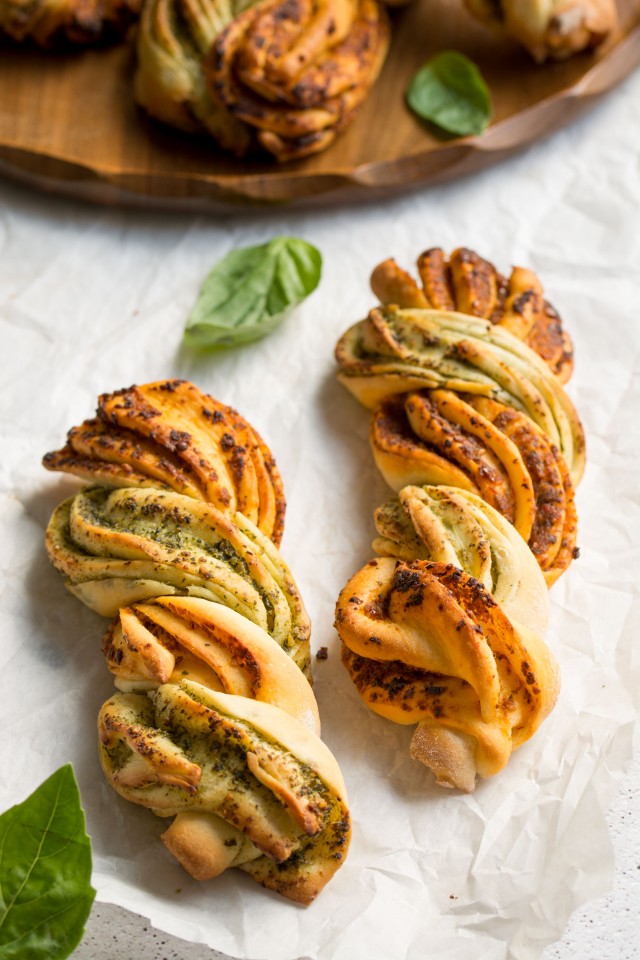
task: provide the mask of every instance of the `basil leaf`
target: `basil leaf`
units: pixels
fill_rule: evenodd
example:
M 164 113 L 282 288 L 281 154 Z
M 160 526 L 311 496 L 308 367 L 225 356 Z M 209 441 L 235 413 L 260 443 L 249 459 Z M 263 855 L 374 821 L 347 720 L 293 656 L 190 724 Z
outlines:
M 0 816 L 0 956 L 5 960 L 58 960 L 68 957 L 81 940 L 95 894 L 91 885 L 91 843 L 85 832 L 85 821 L 73 768 L 67 764 L 54 773 L 23 802 L 11 808 Z
M 205 280 L 196 303 L 188 318 L 185 330 L 185 341 L 191 346 L 224 348 L 250 342 L 266 335 L 280 323 L 288 311 L 307 297 L 317 286 L 321 277 L 322 259 L 318 249 L 301 239 L 288 237 L 276 237 L 266 244 L 238 249 L 231 252 L 213 268 Z
M 416 73 L 407 91 L 407 99 L 410 107 L 418 116 L 431 122 L 447 132 L 463 136 L 482 133 L 491 119 L 492 106 L 490 92 L 478 68 L 468 57 L 456 51 L 444 51 L 434 57 Z

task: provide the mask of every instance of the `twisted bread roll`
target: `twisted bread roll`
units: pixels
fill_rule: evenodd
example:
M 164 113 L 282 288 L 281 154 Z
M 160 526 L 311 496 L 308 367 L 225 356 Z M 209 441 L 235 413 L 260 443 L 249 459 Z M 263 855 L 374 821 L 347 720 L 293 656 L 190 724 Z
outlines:
M 281 162 L 305 157 L 326 147 L 351 119 L 372 86 L 382 66 L 390 40 L 387 16 L 377 0 L 230 0 L 150 0 L 143 11 L 138 44 L 138 68 L 135 81 L 136 98 L 142 107 L 160 120 L 185 130 L 210 132 L 222 147 L 240 156 L 256 147 L 269 153 Z
M 508 279 L 501 275 L 491 263 L 467 248 L 457 248 L 448 259 L 441 248 L 430 248 L 418 257 L 417 266 L 422 287 L 392 259 L 385 260 L 376 267 L 371 276 L 371 288 L 383 305 L 394 304 L 400 308 L 435 309 L 469 314 L 486 320 L 507 330 L 523 341 L 543 359 L 563 383 L 569 380 L 573 369 L 573 347 L 569 335 L 563 330 L 560 318 L 555 310 L 544 298 L 542 285 L 536 274 L 526 268 L 514 267 Z
M 343 643 L 343 661 L 364 701 L 374 711 L 401 724 L 419 723 L 411 744 L 411 754 L 432 769 L 439 784 L 472 792 L 477 775 L 490 777 L 504 767 L 513 751 L 533 734 L 554 705 L 559 685 L 556 663 L 538 635 L 520 625 L 516 628 L 482 584 L 451 564 L 417 561 L 410 563 L 383 558 L 373 560 L 351 579 L 340 594 L 336 610 L 336 627 Z
M 191 132 L 205 131 L 211 134 L 223 148 L 241 156 L 249 149 L 251 141 L 250 129 L 234 117 L 218 99 L 211 96 L 207 88 L 202 69 L 202 62 L 219 34 L 247 4 L 231 0 L 147 0 L 143 8 L 137 42 L 137 67 L 134 84 L 136 101 L 152 116 L 172 126 Z
M 526 47 L 537 62 L 543 62 L 547 59 L 561 60 L 586 49 L 598 46 L 613 32 L 617 24 L 616 0 L 464 0 L 469 10 L 481 19 L 503 23 L 506 31 Z
M 94 45 L 121 39 L 138 17 L 143 0 L 0 0 L 0 34 L 4 34 L 17 42 L 30 41 L 45 48 L 63 45 Z
M 418 264 L 424 291 L 390 260 L 374 270 L 372 285 L 382 300 L 395 299 L 408 308 L 382 307 L 344 333 L 336 348 L 340 380 L 372 413 L 371 441 L 377 466 L 399 495 L 375 512 L 379 532 L 373 547 L 381 554 L 346 583 L 336 606 L 336 627 L 343 643 L 343 661 L 366 705 L 400 724 L 418 723 L 410 753 L 432 769 L 438 783 L 473 791 L 477 775 L 489 776 L 503 768 L 513 750 L 531 736 L 553 707 L 559 687 L 557 667 L 542 638 L 549 617 L 546 590 L 575 557 L 576 515 L 572 488 L 584 470 L 584 436 L 578 415 L 550 366 L 567 379 L 571 369 L 568 342 L 553 325 L 537 278 L 522 271 L 513 274 L 510 288 L 490 264 L 468 251 L 456 251 L 448 264 L 439 249 L 422 255 Z M 484 316 L 487 320 L 449 311 L 453 307 Z M 544 345 L 539 357 L 523 340 Z M 444 309 L 424 309 L 431 302 Z M 531 336 L 539 322 L 542 333 Z
M 207 501 L 231 517 L 239 511 L 278 545 L 281 540 L 284 522 L 285 500 L 281 479 L 271 452 L 258 434 L 237 412 L 183 380 L 165 380 L 101 395 L 96 418 L 70 429 L 65 447 L 45 455 L 43 465 L 51 471 L 64 471 L 107 486 L 153 486 Z
M 528 543 L 550 585 L 556 581 L 577 555 L 577 520 L 573 486 L 564 460 L 556 448 L 527 416 L 495 401 L 467 394 L 460 396 L 444 389 L 409 393 L 383 401 L 373 415 L 371 425 L 371 443 L 375 461 L 386 481 L 396 491 L 409 484 L 445 483 L 476 493 L 506 517 Z
M 302 904 L 310 903 L 342 863 L 350 840 L 350 823 L 344 784 L 335 760 L 324 745 L 312 732 L 274 705 L 216 692 L 188 680 L 178 685 L 166 683 L 147 695 L 117 694 L 105 703 L 99 717 L 101 760 L 107 779 L 121 796 L 153 810 L 158 816 L 178 816 L 162 838 L 170 850 L 198 880 L 216 876 L 229 866 L 238 866 L 264 886 Z
M 122 609 L 103 637 L 103 650 L 109 668 L 114 675 L 116 687 L 123 692 L 145 692 L 168 682 L 177 684 L 186 679 L 199 683 L 212 690 L 275 704 L 320 736 L 320 724 L 317 705 L 309 683 L 295 664 L 265 631 L 240 614 L 218 603 L 191 597 L 162 597 Z
M 304 157 L 324 149 L 346 125 L 366 97 L 382 66 L 389 44 L 389 23 L 379 0 L 267 0 L 240 13 L 220 35 L 204 62 L 204 72 L 212 97 L 220 100 L 232 114 L 255 130 L 258 144 L 281 162 Z
M 239 512 L 233 522 L 210 505 L 178 494 L 146 488 L 97 489 L 86 490 L 63 502 L 54 512 L 47 528 L 46 545 L 52 564 L 65 575 L 67 588 L 96 612 L 113 617 L 120 608 L 135 602 L 172 594 L 197 596 L 224 604 L 267 631 L 305 673 L 309 672 L 309 620 L 296 586 L 277 548 Z
M 373 549 L 379 556 L 396 558 L 406 561 L 429 560 L 458 567 L 482 584 L 514 625 L 524 624 L 540 637 L 544 636 L 548 623 L 549 600 L 546 582 L 530 549 L 511 523 L 480 497 L 467 491 L 445 486 L 407 486 L 375 511 L 375 522 L 379 537 L 374 540 Z
M 462 314 L 429 310 L 403 310 L 387 307 L 372 310 L 367 319 L 355 324 L 341 337 L 336 348 L 336 358 L 340 366 L 339 379 L 365 406 L 374 409 L 384 399 L 395 394 L 427 388 L 443 388 L 490 398 L 526 414 L 562 452 L 574 484 L 580 481 L 584 468 L 584 433 L 574 407 L 558 380 L 534 352 L 509 332 L 486 322 Z
M 56 508 L 47 529 L 46 544 L 51 561 L 66 577 L 68 589 L 99 613 L 115 617 L 104 638 L 103 650 L 121 693 L 104 704 L 99 721 L 102 765 L 110 782 L 121 795 L 174 820 L 162 837 L 167 847 L 195 879 L 209 879 L 231 866 L 240 866 L 260 883 L 299 903 L 310 903 L 340 865 L 349 845 L 350 827 L 344 784 L 334 759 L 319 740 L 319 714 L 309 682 L 309 620 L 293 580 L 274 543 L 281 535 L 284 500 L 280 479 L 268 449 L 244 419 L 186 382 L 172 379 L 101 396 L 97 418 L 70 431 L 67 448 L 45 456 L 45 465 L 109 484 L 85 490 Z

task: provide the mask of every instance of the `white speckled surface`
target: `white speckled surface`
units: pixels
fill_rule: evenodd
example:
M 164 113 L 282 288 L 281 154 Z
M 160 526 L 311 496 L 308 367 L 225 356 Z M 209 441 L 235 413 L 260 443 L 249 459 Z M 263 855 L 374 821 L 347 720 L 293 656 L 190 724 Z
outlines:
M 637 960 L 640 956 L 640 782 L 640 757 L 617 794 L 607 817 L 614 847 L 616 866 L 613 888 L 610 894 L 589 903 L 574 913 L 561 940 L 544 951 L 543 960 Z M 84 940 L 74 954 L 74 960 L 156 960 L 235 960 L 226 954 L 177 939 L 153 929 L 146 919 L 130 914 L 115 906 L 98 904 L 92 914 Z M 402 960 L 380 957 L 369 960 Z M 269 960 L 255 957 L 250 960 Z
M 607 821 L 613 842 L 616 866 L 612 892 L 587 904 L 572 915 L 561 941 L 545 950 L 542 960 L 638 960 L 640 956 L 640 757 L 634 763 L 629 775 L 621 786 L 607 816 Z
M 182 940 L 154 929 L 146 919 L 110 904 L 96 904 L 89 920 L 83 941 L 73 954 L 74 960 L 130 960 L 134 957 L 138 960 L 229 960 L 228 956 L 206 947 L 188 943 Z

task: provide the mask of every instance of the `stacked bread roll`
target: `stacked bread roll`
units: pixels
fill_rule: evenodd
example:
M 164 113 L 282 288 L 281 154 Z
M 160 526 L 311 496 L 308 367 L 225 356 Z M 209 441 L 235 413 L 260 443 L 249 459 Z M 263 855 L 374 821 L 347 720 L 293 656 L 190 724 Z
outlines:
M 390 41 L 390 27 L 384 7 L 376 0 L 262 0 L 211 0 L 193 5 L 184 0 L 147 0 L 142 15 L 138 39 L 138 65 L 135 82 L 136 101 L 151 115 L 178 128 L 211 134 L 221 146 L 239 156 L 257 148 L 281 162 L 300 159 L 324 149 L 351 120 L 379 75 Z
M 336 625 L 343 643 L 343 660 L 363 700 L 375 711 L 402 724 L 418 723 L 410 752 L 433 770 L 439 783 L 470 791 L 477 777 L 492 775 L 504 766 L 513 750 L 531 736 L 552 708 L 559 688 L 555 661 L 544 642 L 548 606 L 547 589 L 577 556 L 574 488 L 584 470 L 584 436 L 578 416 L 562 385 L 572 370 L 572 346 L 534 273 L 516 268 L 508 281 L 473 251 L 458 250 L 448 259 L 439 249 L 427 251 L 417 262 L 423 288 L 390 260 L 375 269 L 371 282 L 384 304 L 345 333 L 336 347 L 340 381 L 372 412 L 371 442 L 377 466 L 398 496 L 376 511 L 378 556 L 350 580 L 337 600 Z
M 309 904 L 342 863 L 349 845 L 350 823 L 344 783 L 335 759 L 319 738 L 318 710 L 310 685 L 309 620 L 294 581 L 278 550 L 284 522 L 284 494 L 273 456 L 254 429 L 235 412 L 184 381 L 171 380 L 131 388 L 100 397 L 96 417 L 69 431 L 66 446 L 44 457 L 47 469 L 68 471 L 98 483 L 63 502 L 54 512 L 45 536 L 49 556 L 71 592 L 97 612 L 112 618 L 102 646 L 119 691 L 103 705 L 99 717 L 100 756 L 107 779 L 120 795 L 173 820 L 161 839 L 195 879 L 207 880 L 236 865 L 265 886 L 298 903 Z

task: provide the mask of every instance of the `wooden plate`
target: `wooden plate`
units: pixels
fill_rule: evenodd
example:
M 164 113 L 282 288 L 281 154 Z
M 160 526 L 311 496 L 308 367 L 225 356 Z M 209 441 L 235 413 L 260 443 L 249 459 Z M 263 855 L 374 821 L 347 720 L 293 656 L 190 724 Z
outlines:
M 416 0 L 412 6 L 393 12 L 394 36 L 388 60 L 367 103 L 349 129 L 323 154 L 288 165 L 238 160 L 221 154 L 211 141 L 170 130 L 146 118 L 132 102 L 133 49 L 125 45 L 108 50 L 56 55 L 5 46 L 0 49 L 0 171 L 50 190 L 104 203 L 133 202 L 197 210 L 273 202 L 372 198 L 418 184 L 451 178 L 480 168 L 567 123 L 640 64 L 640 4 L 635 0 L 620 0 L 620 31 L 595 53 L 577 56 L 563 63 L 536 66 L 522 49 L 468 17 L 460 0 Z M 462 50 L 479 65 L 493 92 L 494 122 L 482 137 L 441 141 L 407 110 L 403 94 L 413 74 L 433 53 L 443 49 Z

